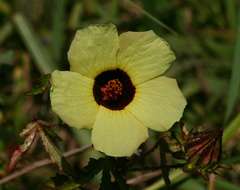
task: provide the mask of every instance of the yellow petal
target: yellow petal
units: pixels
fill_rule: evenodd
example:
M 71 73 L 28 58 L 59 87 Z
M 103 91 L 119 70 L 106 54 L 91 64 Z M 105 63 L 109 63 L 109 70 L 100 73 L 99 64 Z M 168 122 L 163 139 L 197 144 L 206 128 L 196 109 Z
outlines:
M 115 68 L 116 62 L 116 57 L 117 51 L 119 47 L 119 43 L 118 34 L 116 28 L 113 24 L 108 24 L 106 25 L 94 25 L 78 31 L 77 32 L 71 45 L 68 53 L 68 57 L 71 67 L 70 71 L 78 72 L 85 76 L 93 78 L 98 74 L 105 70 Z
M 97 113 L 99 107 L 94 99 L 92 90 L 93 86 L 93 80 L 83 76 L 81 74 L 72 72 L 64 71 L 54 71 L 52 74 L 52 87 L 50 95 L 52 108 L 55 113 L 57 113 L 64 122 L 73 127 L 81 128 L 84 127 L 90 128 L 94 123 Z
M 171 62 L 175 59 L 175 55 L 171 50 L 166 41 L 157 36 L 153 31 L 148 31 L 146 32 L 128 32 L 121 34 L 119 38 L 120 42 L 120 49 L 117 60 L 119 66 L 128 73 L 135 84 L 139 84 L 149 80 L 164 73 L 169 67 Z
M 136 87 L 136 93 L 134 98 L 127 108 L 131 113 L 135 115 L 135 117 L 139 119 L 145 126 L 158 131 L 165 131 L 169 129 L 174 123 L 180 119 L 183 113 L 184 109 L 186 105 L 186 101 L 179 88 L 175 79 L 173 79 L 166 77 L 159 77 L 142 84 L 141 84 Z
M 96 121 L 93 127 L 92 134 L 92 141 L 94 145 L 95 149 L 96 149 L 110 156 L 120 157 L 125 156 L 131 156 L 137 149 L 148 137 L 148 132 L 147 128 L 142 125 L 133 115 L 125 110 L 117 111 L 113 111 L 100 106 L 99 111 L 97 115 Z

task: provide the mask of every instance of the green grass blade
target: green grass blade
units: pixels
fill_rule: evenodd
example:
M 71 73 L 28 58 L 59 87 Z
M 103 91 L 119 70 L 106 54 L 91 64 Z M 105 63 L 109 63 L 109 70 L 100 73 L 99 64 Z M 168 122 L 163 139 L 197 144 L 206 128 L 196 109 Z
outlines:
M 69 17 L 68 23 L 68 27 L 72 30 L 76 30 L 78 28 L 78 24 L 81 19 L 81 17 L 83 13 L 83 7 L 82 2 L 76 2 L 72 9 L 72 10 Z
M 240 126 L 240 114 L 238 114 L 233 121 L 231 121 L 229 125 L 228 125 L 224 131 L 223 138 L 223 144 L 224 144 L 234 136 L 237 132 Z
M 233 184 L 221 178 L 222 179 L 218 178 L 216 181 L 216 189 L 232 190 L 239 190 L 239 186 Z
M 178 33 L 174 30 L 161 21 L 155 17 L 150 13 L 139 6 L 130 0 L 124 0 L 124 2 L 125 2 L 131 6 L 138 10 L 147 17 L 151 20 L 153 21 L 163 28 L 172 33 L 176 35 L 178 35 Z
M 193 179 L 195 178 L 191 178 L 191 176 L 188 177 L 190 178 L 178 187 L 178 190 L 193 190 L 193 186 L 194 188 L 194 190 L 206 190 L 206 189 L 202 183 L 201 182 L 201 178 L 200 180 L 197 178 Z
M 117 20 L 118 10 L 119 5 L 117 4 L 119 3 L 118 0 L 112 0 L 111 7 L 110 11 L 111 9 L 111 20 L 113 21 Z
M 36 65 L 40 71 L 41 73 L 46 74 L 51 72 L 56 69 L 57 69 L 57 67 L 51 59 L 51 58 L 46 49 L 47 48 L 43 46 L 35 35 L 33 31 L 33 30 L 28 22 L 24 17 L 24 16 L 20 14 L 15 14 L 17 15 L 14 15 L 13 19 L 17 29 L 18 29 L 19 33 L 23 40 L 27 48 L 32 55 L 35 61 Z
M 225 0 L 226 11 L 227 15 L 227 19 L 229 24 L 231 28 L 235 29 L 237 25 L 237 13 L 236 4 L 236 0 Z
M 230 81 L 230 85 L 228 95 L 227 105 L 227 109 L 225 119 L 225 123 L 227 122 L 230 117 L 233 110 L 236 102 L 239 95 L 240 89 L 240 77 L 239 73 L 240 69 L 240 12 L 239 14 L 238 27 L 235 50 L 234 54 L 234 58 L 232 68 L 232 73 Z
M 64 43 L 65 37 L 64 33 L 65 23 L 65 16 L 66 0 L 54 0 L 53 3 L 54 3 L 53 14 L 53 18 L 52 25 L 53 23 L 52 34 L 52 47 L 53 57 L 55 61 L 59 61 L 60 57 L 61 59 L 61 54 Z
M 221 161 L 222 164 L 226 165 L 230 165 L 239 164 L 240 162 L 240 155 L 235 155 L 237 156 L 230 157 Z
M 11 35 L 12 31 L 12 29 L 13 27 L 11 22 L 7 22 L 7 23 L 3 25 L 0 29 L 0 45 Z
M 13 62 L 15 57 L 14 56 L 14 51 L 13 50 L 9 50 L 5 52 L 0 52 L 0 64 L 4 63 L 5 64 L 9 64 Z

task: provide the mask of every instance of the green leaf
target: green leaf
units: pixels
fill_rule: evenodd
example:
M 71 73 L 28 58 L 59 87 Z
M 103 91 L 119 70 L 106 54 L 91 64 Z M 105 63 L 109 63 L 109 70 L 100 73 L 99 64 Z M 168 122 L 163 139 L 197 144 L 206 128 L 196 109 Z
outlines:
M 122 174 L 115 170 L 113 170 L 113 174 L 115 178 L 114 189 L 119 190 L 129 190 L 129 186 L 127 185 L 126 181 L 123 176 Z
M 74 182 L 70 182 L 63 185 L 63 186 L 58 188 L 58 190 L 79 190 L 80 184 L 78 184 Z
M 32 91 L 27 92 L 26 95 L 30 95 L 29 96 L 41 94 L 43 93 L 50 88 L 50 81 L 51 75 L 49 74 L 45 74 L 47 75 L 44 75 L 38 80 L 36 85 L 30 90 Z
M 87 166 L 84 167 L 81 171 L 80 173 L 79 171 L 79 180 L 83 182 L 87 182 L 92 179 L 92 178 L 103 170 L 104 166 L 103 167 L 104 163 L 103 165 L 104 161 L 104 158 L 97 159 L 91 158 L 90 159 L 90 160 Z
M 66 174 L 70 176 L 74 179 L 78 178 L 77 177 L 77 173 L 76 175 L 75 171 L 67 161 L 62 154 L 62 153 L 58 147 L 57 148 L 56 144 L 59 139 L 59 138 L 54 132 L 47 128 L 49 126 L 45 126 L 40 124 L 40 126 L 38 130 L 42 141 L 46 151 L 47 151 L 52 161 L 57 164 L 58 168 Z
M 236 7 L 237 5 L 236 0 L 225 0 L 225 4 L 227 13 L 227 17 L 229 24 L 231 27 L 231 28 L 235 29 L 236 27 L 237 21 L 236 23 L 237 17 L 237 11 Z
M 91 179 L 102 171 L 102 179 L 101 183 L 100 190 L 110 189 L 121 190 L 127 190 L 129 189 L 123 176 L 123 172 L 119 170 L 123 169 L 119 167 L 118 160 L 111 157 L 104 157 L 106 158 L 101 158 L 97 159 L 91 158 L 87 166 L 83 168 L 80 172 L 78 172 L 79 181 L 83 183 L 90 181 Z M 112 173 L 115 179 L 115 183 L 111 181 L 111 173 Z
M 59 138 L 56 133 L 54 136 L 53 134 L 53 130 L 52 133 L 50 129 L 47 129 L 47 126 L 41 126 L 39 129 L 39 131 L 40 137 L 42 141 L 46 151 L 47 151 L 52 161 L 57 164 L 58 168 L 66 174 L 72 177 L 73 178 L 77 178 L 75 171 L 63 156 L 62 153 L 56 145 L 57 142 Z
M 41 130 L 44 131 L 44 135 L 46 136 L 48 141 L 50 144 L 49 148 L 48 150 L 44 143 L 44 145 L 46 150 L 49 154 L 53 162 L 54 162 L 58 165 L 59 169 L 63 171 L 66 174 L 70 176 L 75 179 L 78 178 L 78 175 L 72 167 L 64 157 L 61 152 L 57 146 L 61 143 L 62 145 L 62 139 L 50 128 L 46 126 L 43 128 L 42 126 Z M 52 158 L 51 156 L 52 153 Z M 54 160 L 55 159 L 57 160 Z
M 58 189 L 56 190 L 75 190 L 79 189 L 80 185 L 81 184 L 79 184 L 74 181 L 68 176 L 60 174 L 57 173 L 56 176 L 53 177 L 52 180 L 54 183 L 54 187 Z
M 56 144 L 63 143 L 63 139 L 56 133 L 55 132 L 53 129 L 54 128 L 49 127 L 48 129 L 47 126 L 44 130 L 44 131 L 54 144 Z
M 60 151 L 51 140 L 44 130 L 42 129 L 43 128 L 39 129 L 39 132 L 40 136 L 45 148 L 49 155 L 52 161 L 57 164 L 60 170 L 63 170 L 62 160 L 63 158 L 62 153 Z
M 239 73 L 240 69 L 240 10 L 239 12 L 238 29 L 236 39 L 236 44 L 234 54 L 234 56 L 232 68 L 232 73 L 230 81 L 230 85 L 228 94 L 227 105 L 227 109 L 225 117 L 225 123 L 227 122 L 231 115 L 235 105 L 238 97 L 239 97 L 240 87 L 240 77 Z
M 113 185 L 111 181 L 111 175 L 110 170 L 106 169 L 104 169 L 102 173 L 101 184 L 100 183 L 100 188 L 99 190 L 113 189 L 112 185 L 113 187 Z
M 38 38 L 35 35 L 30 25 L 24 16 L 20 14 L 15 14 L 13 18 L 15 24 L 26 46 L 32 55 L 38 68 L 43 74 L 47 74 L 52 72 L 53 70 L 57 69 L 57 67 L 53 62 L 50 56 L 47 51 L 46 47 L 45 47 L 40 43 Z

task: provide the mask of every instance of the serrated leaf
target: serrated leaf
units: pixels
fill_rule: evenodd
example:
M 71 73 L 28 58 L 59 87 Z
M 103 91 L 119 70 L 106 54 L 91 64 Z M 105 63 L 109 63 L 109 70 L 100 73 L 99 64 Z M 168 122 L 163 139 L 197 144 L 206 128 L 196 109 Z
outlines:
M 7 167 L 7 171 L 10 172 L 15 168 L 17 163 L 21 158 L 24 154 L 24 153 L 28 151 L 36 138 L 37 138 L 38 134 L 37 133 L 37 129 L 36 125 L 32 124 L 28 124 L 26 130 L 25 128 L 21 134 L 22 135 L 26 137 L 23 144 L 17 147 L 14 151 L 10 159 L 10 161 Z
M 56 143 L 60 143 L 63 142 L 62 138 L 58 136 L 59 135 L 55 133 L 53 129 L 52 131 L 51 128 L 44 128 L 44 131 L 52 142 L 56 144 Z
M 36 130 L 39 126 L 37 122 L 32 122 L 28 124 L 27 123 L 26 129 L 25 127 L 19 135 L 22 137 L 23 137 L 27 136 L 31 134 L 33 130 Z
M 62 163 L 62 158 L 63 158 L 61 153 L 60 151 L 51 140 L 42 128 L 40 130 L 39 128 L 39 133 L 42 141 L 44 145 L 45 149 L 48 153 L 51 159 L 54 163 L 56 163 L 60 170 L 64 169 L 63 168 Z
M 45 127 L 43 126 L 39 128 L 39 131 L 40 137 L 42 141 L 46 151 L 47 151 L 52 161 L 57 164 L 58 168 L 66 174 L 72 177 L 72 178 L 76 178 L 77 174 L 76 176 L 75 172 L 71 166 L 64 157 L 59 149 L 55 144 L 55 141 L 59 139 L 54 138 L 56 137 L 60 139 L 61 138 L 56 135 L 58 134 L 53 134 L 55 133 L 47 128 L 43 128 Z
M 29 150 L 29 149 L 36 138 L 40 137 L 42 141 L 44 146 L 50 157 L 53 162 L 56 163 L 60 170 L 61 170 L 68 175 L 74 178 L 76 177 L 74 171 L 68 162 L 66 161 L 61 152 L 55 144 L 61 140 L 59 136 L 50 129 L 51 125 L 41 120 L 37 120 L 28 124 L 27 126 L 20 134 L 21 137 L 25 137 L 25 141 L 22 145 L 17 147 L 12 156 L 10 162 L 8 166 L 8 170 L 11 171 L 16 165 L 18 161 L 27 150 Z
M 26 138 L 24 142 L 20 147 L 23 152 L 26 152 L 30 147 L 36 138 L 37 136 L 37 130 L 36 128 L 32 130 L 31 131 L 31 132 Z

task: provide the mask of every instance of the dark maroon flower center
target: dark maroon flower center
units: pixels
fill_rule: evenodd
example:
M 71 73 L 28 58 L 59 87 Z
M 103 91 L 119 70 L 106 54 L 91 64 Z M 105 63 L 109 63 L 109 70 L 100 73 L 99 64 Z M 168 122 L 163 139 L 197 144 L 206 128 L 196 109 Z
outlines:
M 95 82 L 93 87 L 93 91 L 94 97 L 96 101 L 98 104 L 103 106 L 112 110 L 121 110 L 125 108 L 133 99 L 135 94 L 135 88 L 130 78 L 127 73 L 119 69 L 114 69 L 116 70 L 111 70 L 105 71 L 101 73 L 95 78 Z

